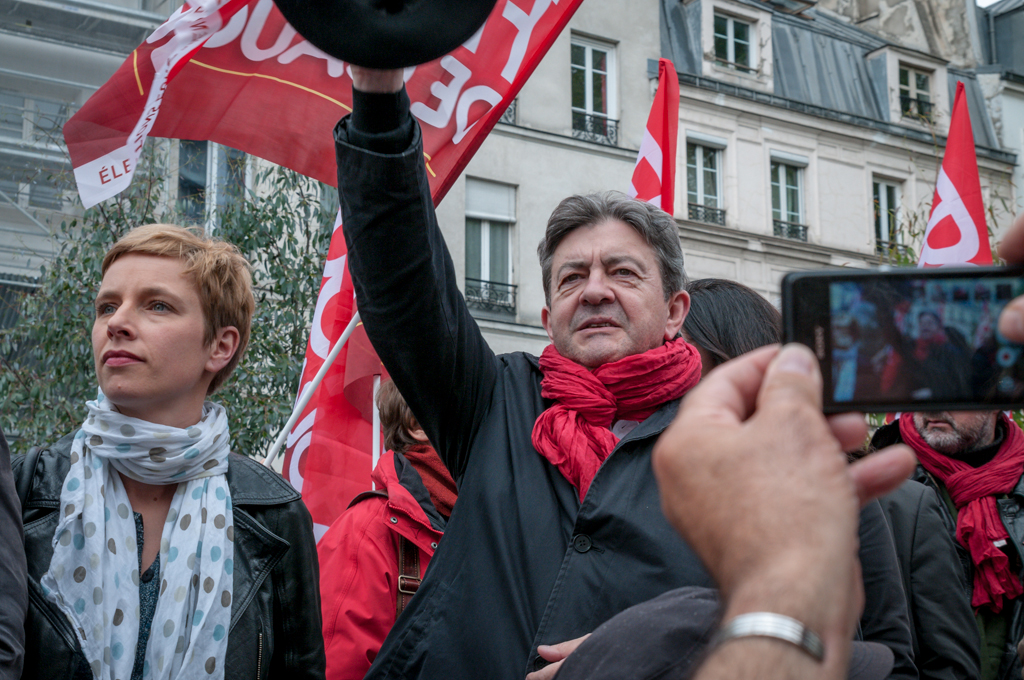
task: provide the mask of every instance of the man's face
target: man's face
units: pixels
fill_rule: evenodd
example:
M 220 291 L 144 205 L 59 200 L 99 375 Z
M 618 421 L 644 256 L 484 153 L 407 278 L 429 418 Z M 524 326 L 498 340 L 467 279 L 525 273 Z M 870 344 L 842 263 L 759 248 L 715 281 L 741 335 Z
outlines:
M 991 444 L 994 440 L 998 411 L 985 412 L 973 411 L 964 412 L 918 412 L 913 414 L 913 424 L 926 443 L 938 452 L 955 459 Z
M 562 239 L 553 255 L 550 305 L 542 309 L 542 322 L 555 347 L 563 356 L 591 369 L 610 362 L 657 347 L 678 334 L 689 307 L 689 294 L 681 290 L 665 299 L 657 257 L 653 250 L 636 230 L 619 220 L 609 219 L 593 225 L 577 228 Z

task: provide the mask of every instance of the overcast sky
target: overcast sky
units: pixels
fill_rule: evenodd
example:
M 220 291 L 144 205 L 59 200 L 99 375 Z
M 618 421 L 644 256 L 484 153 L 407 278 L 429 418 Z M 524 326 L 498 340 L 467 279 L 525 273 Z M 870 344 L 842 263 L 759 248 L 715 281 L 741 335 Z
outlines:
M 986 7 L 992 4 L 998 0 L 977 0 L 977 5 L 981 7 Z

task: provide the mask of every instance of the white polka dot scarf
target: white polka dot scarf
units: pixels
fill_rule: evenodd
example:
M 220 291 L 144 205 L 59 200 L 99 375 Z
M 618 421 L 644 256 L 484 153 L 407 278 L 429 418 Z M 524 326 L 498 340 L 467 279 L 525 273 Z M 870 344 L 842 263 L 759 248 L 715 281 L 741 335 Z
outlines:
M 131 506 L 118 472 L 138 481 L 153 484 L 178 484 L 163 530 L 159 554 L 161 583 L 142 673 L 145 679 L 223 678 L 232 597 L 234 542 L 232 503 L 225 474 L 228 468 L 229 434 L 225 408 L 207 401 L 200 423 L 184 430 L 123 416 L 100 392 L 96 401 L 88 401 L 89 415 L 74 439 L 70 455 L 71 465 L 62 488 L 52 562 L 40 581 L 46 593 L 71 620 L 95 677 L 104 680 L 129 680 L 133 669 L 140 620 L 139 571 L 135 524 Z

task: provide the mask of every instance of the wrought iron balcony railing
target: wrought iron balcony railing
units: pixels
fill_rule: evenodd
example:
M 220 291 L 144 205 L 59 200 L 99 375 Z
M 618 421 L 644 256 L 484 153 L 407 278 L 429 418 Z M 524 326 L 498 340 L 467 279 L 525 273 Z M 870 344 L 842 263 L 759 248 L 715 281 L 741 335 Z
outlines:
M 465 281 L 465 298 L 468 306 L 472 309 L 477 309 L 488 312 L 515 316 L 516 311 L 517 285 L 488 281 L 467 277 Z
M 807 238 L 808 229 L 806 225 L 776 219 L 772 221 L 774 227 L 773 232 L 776 237 L 779 237 L 806 242 Z
M 876 241 L 876 253 L 888 261 L 909 262 L 915 260 L 914 253 L 908 246 L 899 243 L 884 241 Z
M 690 220 L 723 226 L 725 226 L 725 210 L 694 203 L 688 203 L 688 217 Z
M 590 114 L 578 111 L 572 111 L 572 136 L 577 139 L 613 146 L 617 146 L 618 136 L 618 121 L 602 116 Z
M 499 122 L 512 125 L 517 125 L 517 110 L 518 98 L 514 98 L 507 108 L 500 117 Z
M 900 102 L 902 115 L 906 117 L 915 117 L 928 122 L 932 122 L 933 118 L 933 103 L 929 101 L 900 94 Z

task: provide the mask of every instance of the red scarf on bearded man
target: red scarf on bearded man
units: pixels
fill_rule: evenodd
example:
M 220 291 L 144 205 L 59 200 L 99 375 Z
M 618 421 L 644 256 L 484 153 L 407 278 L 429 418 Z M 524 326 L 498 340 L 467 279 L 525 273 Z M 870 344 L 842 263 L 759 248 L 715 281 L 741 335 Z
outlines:
M 903 441 L 912 447 L 923 467 L 942 481 L 959 511 L 956 524 L 956 539 L 969 550 L 975 568 L 972 607 L 986 606 L 994 613 L 1000 613 L 1006 601 L 1020 596 L 1024 589 L 1006 554 L 999 548 L 1011 538 L 1002 523 L 995 496 L 1013 491 L 1024 470 L 1024 432 L 1004 414 L 1000 414 L 1007 434 L 995 458 L 976 469 L 965 462 L 951 458 L 932 449 L 917 431 L 910 414 L 906 414 L 898 420 Z
M 544 375 L 541 383 L 542 397 L 556 402 L 537 418 L 532 434 L 532 442 L 537 451 L 556 467 L 577 490 L 582 502 L 597 471 L 619 441 L 609 428 L 619 419 L 643 421 L 665 403 L 680 398 L 700 380 L 701 362 L 697 349 L 679 337 L 651 350 L 602 365 L 592 371 L 560 354 L 553 345 L 546 346 L 540 358 L 540 368 Z

